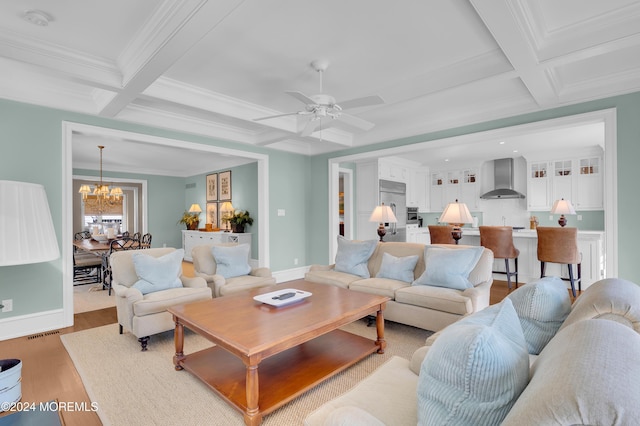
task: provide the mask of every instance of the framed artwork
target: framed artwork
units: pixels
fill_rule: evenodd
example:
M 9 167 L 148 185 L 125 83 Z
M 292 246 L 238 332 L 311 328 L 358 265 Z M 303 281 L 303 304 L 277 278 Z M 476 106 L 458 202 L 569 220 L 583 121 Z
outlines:
M 206 201 L 209 202 L 218 200 L 218 173 L 214 173 L 206 176 Z
M 212 224 L 213 228 L 219 228 L 218 206 L 217 202 L 206 203 L 206 223 L 208 223 Z
M 232 196 L 231 181 L 231 171 L 219 172 L 219 201 L 227 201 L 231 200 Z

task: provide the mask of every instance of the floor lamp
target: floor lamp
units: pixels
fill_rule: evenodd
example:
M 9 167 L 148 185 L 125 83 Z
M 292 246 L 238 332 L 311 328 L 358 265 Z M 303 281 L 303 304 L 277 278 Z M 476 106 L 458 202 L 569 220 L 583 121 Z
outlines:
M 468 208 L 465 203 L 460 203 L 456 198 L 455 202 L 448 204 L 439 219 L 439 222 L 446 223 L 453 225 L 452 236 L 455 241 L 457 245 L 462 237 L 462 226 L 466 223 L 473 223 L 473 219 Z
M 54 227 L 45 191 L 42 185 L 20 182 L 0 180 L 0 266 L 20 265 L 52 261 L 59 258 L 60 254 Z M 0 387 L 9 384 L 9 391 L 3 393 L 0 397 L 0 406 L 4 407 L 8 403 L 18 402 L 21 398 L 21 361 L 16 359 L 5 359 L 0 361 Z M 0 308 L 9 308 L 9 304 L 5 301 L 4 306 L 0 303 Z

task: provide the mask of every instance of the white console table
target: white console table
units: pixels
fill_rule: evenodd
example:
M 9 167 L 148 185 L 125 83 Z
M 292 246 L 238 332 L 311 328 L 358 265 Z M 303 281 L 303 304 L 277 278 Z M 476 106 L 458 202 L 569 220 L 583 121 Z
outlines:
M 245 233 L 213 232 L 207 232 L 183 230 L 182 233 L 182 239 L 183 247 L 185 252 L 184 259 L 188 261 L 192 261 L 191 250 L 192 252 L 193 247 L 200 245 L 208 245 L 224 243 L 229 243 L 248 244 L 251 248 L 251 233 Z M 251 251 L 250 253 L 250 260 L 251 258 Z

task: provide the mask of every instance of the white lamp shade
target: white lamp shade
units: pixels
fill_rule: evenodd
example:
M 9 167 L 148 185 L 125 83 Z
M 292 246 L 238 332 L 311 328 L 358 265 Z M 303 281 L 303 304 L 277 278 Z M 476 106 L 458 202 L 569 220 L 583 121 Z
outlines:
M 370 222 L 387 223 L 396 223 L 397 219 L 390 206 L 382 205 L 376 207 L 371 215 L 369 220 Z
M 227 201 L 221 204 L 220 210 L 221 212 L 226 213 L 233 212 L 234 210 L 234 208 L 231 202 Z
M 473 219 L 468 208 L 465 203 L 461 203 L 457 201 L 448 204 L 439 219 L 439 222 L 453 224 L 458 224 L 473 223 Z
M 190 208 L 189 207 L 189 212 L 194 213 L 201 213 L 202 211 L 201 206 L 200 208 L 199 204 L 192 204 Z
M 577 214 L 570 200 L 561 199 L 555 201 L 553 206 L 551 210 L 551 214 Z
M 60 253 L 54 227 L 44 187 L 38 184 L 0 180 L 0 266 L 27 264 L 52 261 L 60 257 Z

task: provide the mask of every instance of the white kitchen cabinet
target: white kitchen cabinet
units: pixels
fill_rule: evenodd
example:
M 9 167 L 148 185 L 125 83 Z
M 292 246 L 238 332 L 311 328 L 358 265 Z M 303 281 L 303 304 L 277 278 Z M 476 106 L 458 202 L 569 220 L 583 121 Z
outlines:
M 527 205 L 529 210 L 537 211 L 538 210 L 550 210 L 552 204 L 551 197 L 551 189 L 549 175 L 549 162 L 534 162 L 528 163 L 527 192 Z
M 251 248 L 251 233 L 238 233 L 216 232 L 204 232 L 183 230 L 182 233 L 183 247 L 185 252 L 184 259 L 188 261 L 192 261 L 191 251 L 195 247 L 201 245 L 210 245 L 224 243 L 248 244 Z
M 573 162 L 571 159 L 567 160 L 556 160 L 552 162 L 553 166 L 552 176 L 551 180 L 552 184 L 552 192 L 551 201 L 562 199 L 574 201 L 573 195 L 574 191 L 573 187 L 574 185 L 574 171 Z
M 448 203 L 458 200 L 465 203 L 470 210 L 478 210 L 480 201 L 480 192 L 478 170 L 474 168 L 466 169 L 431 172 L 430 187 L 430 211 L 435 212 L 442 212 Z
M 580 158 L 576 176 L 577 183 L 575 197 L 573 201 L 575 209 L 583 210 L 594 209 L 599 210 L 604 209 L 603 178 L 603 174 L 601 168 L 601 158 L 598 157 Z
M 419 211 L 423 212 L 428 211 L 428 199 L 427 190 L 428 170 L 424 168 L 412 168 L 408 170 L 407 192 L 407 207 L 417 207 Z
M 442 212 L 446 206 L 445 201 L 445 174 L 441 172 L 435 172 L 431 173 L 430 184 L 430 190 L 429 203 L 430 211 L 435 212 Z
M 395 163 L 387 159 L 378 159 L 378 175 L 379 179 L 389 180 L 406 183 L 408 179 L 408 168 L 404 165 Z
M 528 162 L 527 195 L 527 204 L 530 211 L 550 210 L 555 200 L 563 198 L 571 201 L 577 210 L 600 210 L 604 209 L 603 179 L 602 166 L 601 168 L 602 157 L 598 155 L 558 159 L 542 162 Z

